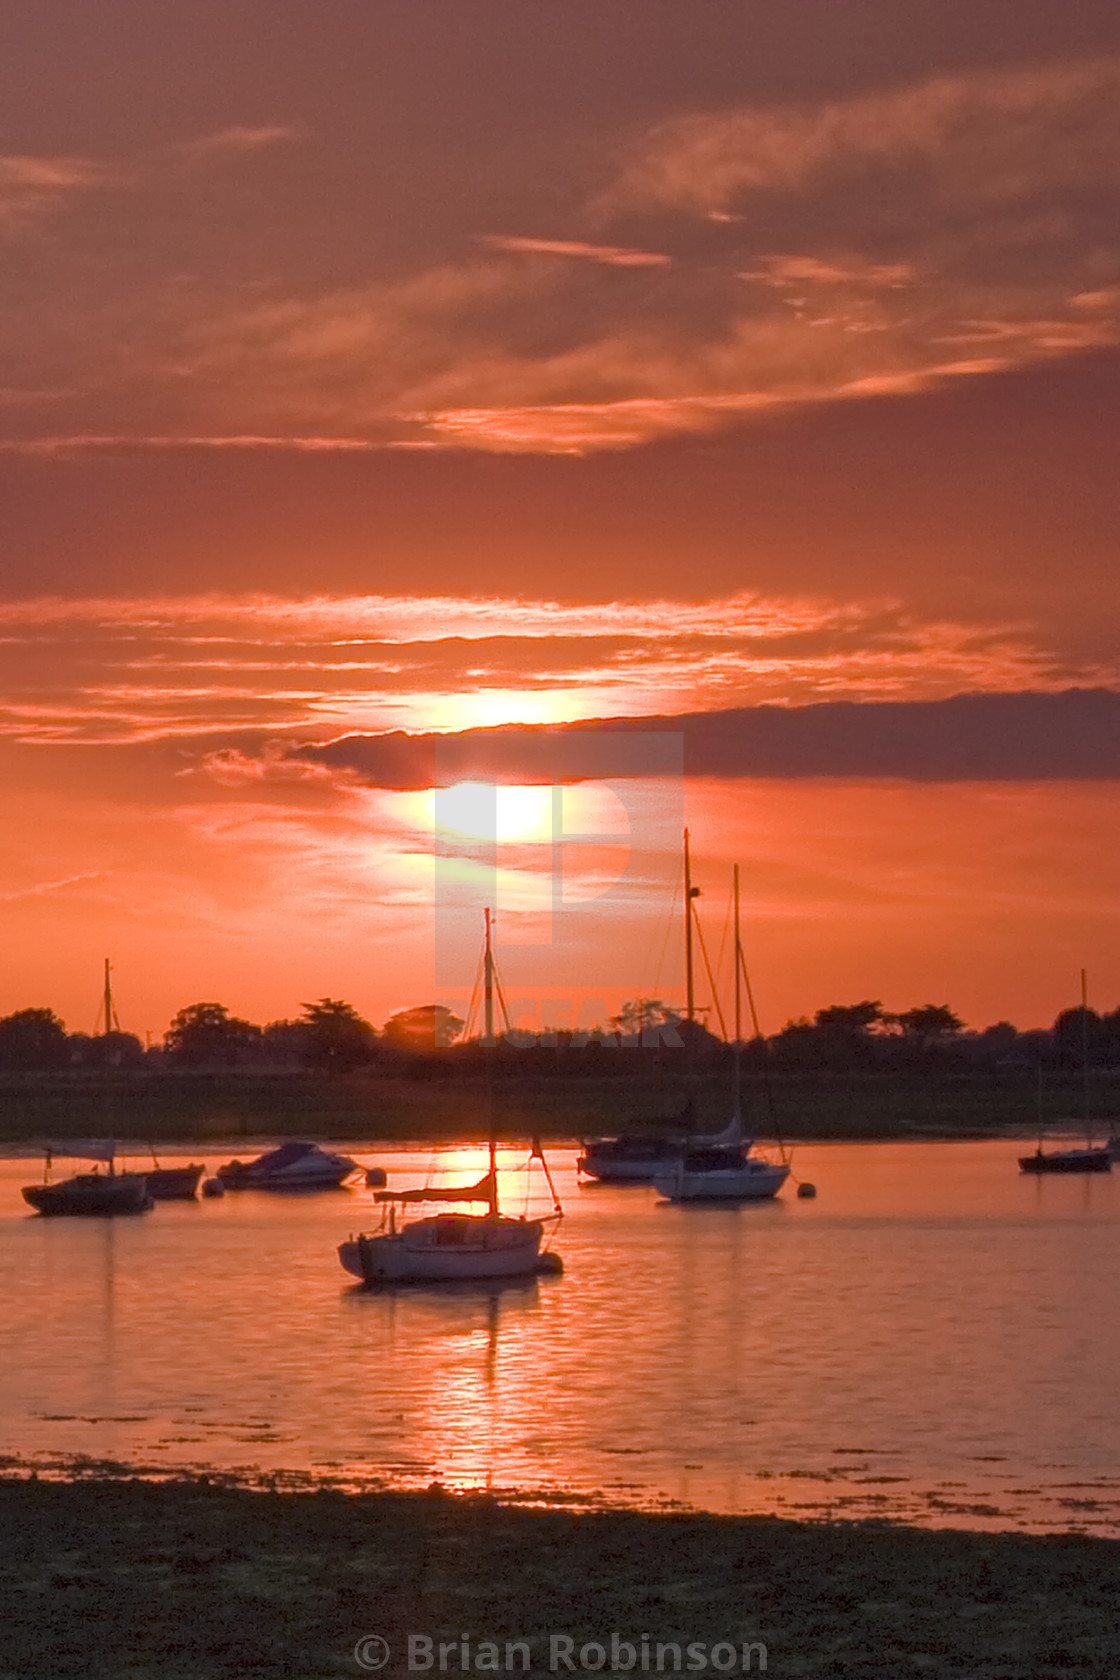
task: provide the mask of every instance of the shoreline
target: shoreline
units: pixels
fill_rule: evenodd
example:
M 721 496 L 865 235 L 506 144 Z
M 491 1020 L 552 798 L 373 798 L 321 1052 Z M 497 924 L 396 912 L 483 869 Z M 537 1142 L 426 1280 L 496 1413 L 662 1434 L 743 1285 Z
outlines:
M 943 1680 L 980 1676 L 1112 1675 L 1120 1620 L 1120 1542 L 1067 1534 L 1044 1536 L 920 1529 L 874 1522 L 816 1522 L 606 1509 L 524 1508 L 514 1496 L 452 1495 L 435 1486 L 425 1493 L 255 1492 L 199 1476 L 165 1483 L 92 1477 L 50 1482 L 7 1473 L 0 1480 L 0 1556 L 6 1653 L 0 1671 L 33 1680 L 67 1674 L 135 1680 L 208 1680 L 240 1674 L 271 1680 L 322 1680 L 364 1672 L 354 1648 L 378 1634 L 396 1651 L 384 1673 L 408 1672 L 402 1657 L 409 1632 L 452 1643 L 528 1641 L 533 1673 L 548 1673 L 550 1634 L 584 1642 L 626 1641 L 731 1643 L 764 1647 L 770 1674 L 891 1677 L 918 1671 Z M 476 1671 L 452 1659 L 447 1672 Z
M 485 1080 L 349 1075 L 334 1078 L 262 1074 L 144 1072 L 130 1075 L 0 1074 L 0 1145 L 32 1147 L 48 1137 L 111 1136 L 159 1145 L 230 1145 L 236 1154 L 262 1139 L 293 1137 L 422 1145 L 487 1135 L 489 1110 Z M 758 1133 L 801 1143 L 917 1139 L 1037 1138 L 1040 1129 L 1034 1086 L 1016 1074 L 949 1074 L 838 1073 L 784 1074 L 768 1082 L 753 1074 L 744 1081 L 744 1104 Z M 718 1130 L 725 1124 L 733 1096 L 722 1075 L 684 1072 L 659 1077 L 652 1071 L 621 1076 L 507 1075 L 496 1086 L 496 1132 L 501 1140 L 541 1137 L 561 1142 L 588 1135 L 677 1128 L 687 1106 L 695 1132 Z M 1042 1118 L 1044 1131 L 1077 1133 L 1083 1094 L 1078 1080 L 1072 1076 L 1051 1079 Z M 1120 1120 L 1120 1075 L 1099 1076 L 1094 1091 L 1095 1130 L 1106 1135 Z
M 487 1147 L 485 1132 L 452 1127 L 438 1133 L 337 1132 L 307 1125 L 294 1131 L 277 1128 L 248 1132 L 186 1131 L 153 1139 L 121 1133 L 114 1135 L 118 1160 L 127 1159 L 148 1160 L 154 1140 L 157 1155 L 224 1153 L 245 1158 L 269 1150 L 292 1138 L 365 1154 L 381 1151 L 398 1153 Z M 1027 1127 L 902 1128 L 878 1133 L 784 1133 L 780 1138 L 760 1128 L 752 1139 L 761 1148 L 831 1147 L 848 1144 L 866 1145 L 1001 1142 L 1032 1151 L 1038 1146 L 1038 1132 Z M 41 1135 L 0 1138 L 0 1160 L 42 1160 Z M 539 1129 L 537 1133 L 549 1149 L 579 1149 L 590 1131 L 580 1134 Z M 1084 1129 L 1073 1122 L 1048 1127 L 1043 1146 L 1085 1140 Z M 498 1148 L 515 1149 L 528 1144 L 531 1132 L 507 1129 L 495 1132 Z M 1097 1141 L 1107 1140 L 1107 1127 L 1096 1128 Z

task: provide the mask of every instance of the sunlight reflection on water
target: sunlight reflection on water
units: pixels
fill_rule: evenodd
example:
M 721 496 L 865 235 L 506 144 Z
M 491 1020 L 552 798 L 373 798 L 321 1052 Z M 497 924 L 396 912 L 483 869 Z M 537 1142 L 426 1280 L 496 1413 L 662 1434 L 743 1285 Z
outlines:
M 675 1501 L 720 1511 L 892 1516 L 956 1526 L 1072 1528 L 1120 1534 L 1115 1278 L 1120 1274 L 1120 1184 L 1115 1177 L 1039 1181 L 1018 1176 L 1014 1142 L 818 1146 L 797 1151 L 795 1170 L 819 1184 L 820 1198 L 735 1209 L 666 1207 L 651 1189 L 575 1185 L 574 1150 L 550 1151 L 568 1213 L 557 1239 L 566 1274 L 504 1287 L 366 1293 L 349 1285 L 334 1256 L 337 1242 L 374 1219 L 366 1190 L 297 1197 L 245 1193 L 116 1221 L 42 1220 L 25 1214 L 18 1187 L 37 1175 L 29 1159 L 0 1161 L 0 1251 L 8 1284 L 0 1304 L 4 1452 L 43 1464 L 76 1454 L 167 1468 L 190 1465 L 263 1474 L 289 1470 L 361 1483 L 567 1490 L 647 1505 Z M 429 1150 L 348 1149 L 384 1163 L 398 1185 L 427 1170 Z M 459 1149 L 453 1165 L 471 1175 L 484 1157 Z M 509 1177 L 509 1211 L 521 1211 L 520 1180 Z

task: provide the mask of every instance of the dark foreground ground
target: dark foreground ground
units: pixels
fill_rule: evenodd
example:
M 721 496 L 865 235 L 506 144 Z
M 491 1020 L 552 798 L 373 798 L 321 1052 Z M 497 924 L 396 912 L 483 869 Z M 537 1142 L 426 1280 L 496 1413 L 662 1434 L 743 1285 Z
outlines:
M 771 1676 L 996 1677 L 1019 1680 L 1120 1674 L 1120 1541 L 918 1531 L 881 1525 L 803 1525 L 775 1520 L 518 1508 L 516 1504 L 426 1495 L 255 1492 L 200 1483 L 155 1485 L 134 1481 L 33 1482 L 0 1480 L 0 1673 L 5 1679 L 198 1680 L 229 1676 L 316 1680 L 374 1672 L 377 1634 L 392 1647 L 384 1675 L 407 1674 L 406 1637 L 410 1631 L 451 1642 L 470 1635 L 468 1668 L 457 1643 L 444 1672 L 477 1672 L 484 1639 L 499 1642 L 498 1672 L 522 1672 L 517 1657 L 505 1668 L 504 1641 L 531 1640 L 534 1673 L 569 1672 L 549 1667 L 549 1635 L 572 1636 L 576 1674 L 584 1642 L 608 1644 L 612 1633 L 634 1644 L 640 1673 L 641 1635 L 648 1635 L 652 1672 L 656 1641 L 727 1645 L 716 1655 L 725 1672 L 762 1672 L 761 1641 Z

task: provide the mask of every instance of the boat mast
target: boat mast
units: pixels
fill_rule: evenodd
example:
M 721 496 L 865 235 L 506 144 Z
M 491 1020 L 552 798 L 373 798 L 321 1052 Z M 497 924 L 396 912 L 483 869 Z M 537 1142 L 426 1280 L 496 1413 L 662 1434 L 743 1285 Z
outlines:
M 491 910 L 488 906 L 484 911 L 485 924 L 484 975 L 484 1042 L 488 1045 L 492 1044 L 494 1035 L 494 977 L 491 922 Z
M 691 878 L 690 843 L 689 831 L 687 826 L 684 830 L 684 884 L 686 1003 L 686 1021 L 693 1022 L 695 1015 L 694 973 L 692 928 L 694 891 Z
M 1083 967 L 1080 972 L 1081 984 L 1081 1042 L 1083 1113 L 1087 1148 L 1093 1148 L 1090 1114 L 1090 1093 L 1087 972 Z
M 103 1031 L 105 1036 L 111 1035 L 115 1027 L 119 1032 L 119 1022 L 116 1018 L 116 1013 L 112 995 L 111 982 L 111 965 L 110 960 L 107 956 L 104 960 L 104 971 L 102 1013 L 104 1017 L 104 1024 Z
M 740 868 L 736 863 L 733 868 L 734 972 L 735 976 L 734 989 L 734 1116 L 736 1121 L 741 1120 L 741 1058 L 742 1034 L 741 969 L 742 965 L 740 927 Z
M 499 1217 L 494 1114 L 493 1065 L 494 1045 L 494 961 L 492 945 L 492 912 L 487 906 L 484 911 L 485 921 L 484 975 L 484 1041 L 486 1060 L 486 1079 L 488 1122 L 489 1211 L 492 1217 Z

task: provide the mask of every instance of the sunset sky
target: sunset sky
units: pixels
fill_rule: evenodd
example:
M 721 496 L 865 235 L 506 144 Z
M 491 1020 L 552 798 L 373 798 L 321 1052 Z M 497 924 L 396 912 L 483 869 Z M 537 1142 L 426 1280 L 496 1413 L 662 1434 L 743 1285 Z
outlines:
M 394 1009 L 470 990 L 482 904 L 496 891 L 500 936 L 522 1022 L 603 1016 L 625 996 L 680 996 L 680 945 L 668 931 L 682 822 L 691 826 L 709 943 L 719 949 L 733 861 L 743 866 L 745 929 L 765 1031 L 832 1001 L 948 1002 L 973 1025 L 1049 1023 L 1088 969 L 1093 1003 L 1120 1005 L 1116 797 L 1120 771 L 1120 470 L 1120 12 L 1107 0 L 404 0 L 10 0 L 0 20 L 0 822 L 0 1010 L 51 1003 L 75 1030 L 94 1026 L 102 957 L 113 957 L 123 1026 L 159 1036 L 180 1004 L 210 998 L 264 1021 L 329 992 L 382 1022 Z M 472 785 L 502 780 L 497 878 L 475 858 L 488 807 Z M 565 917 L 554 912 L 553 780 L 570 783 L 563 813 Z

